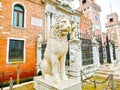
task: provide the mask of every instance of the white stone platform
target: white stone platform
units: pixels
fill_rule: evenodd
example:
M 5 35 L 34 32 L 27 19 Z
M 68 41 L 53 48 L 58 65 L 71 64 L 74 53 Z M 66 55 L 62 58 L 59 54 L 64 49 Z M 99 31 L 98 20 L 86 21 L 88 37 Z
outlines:
M 108 77 L 109 74 L 113 74 L 114 78 L 115 79 L 120 80 L 120 64 L 119 63 L 117 64 L 107 64 L 103 65 L 95 72 L 94 76 L 107 77 Z
M 51 81 L 44 80 L 42 77 L 43 76 L 36 76 L 38 77 L 34 77 L 34 89 L 39 90 L 81 90 L 81 84 L 79 79 L 79 81 L 77 80 L 71 79 L 69 78 L 68 80 L 64 81 L 60 81 L 59 83 L 55 83 Z

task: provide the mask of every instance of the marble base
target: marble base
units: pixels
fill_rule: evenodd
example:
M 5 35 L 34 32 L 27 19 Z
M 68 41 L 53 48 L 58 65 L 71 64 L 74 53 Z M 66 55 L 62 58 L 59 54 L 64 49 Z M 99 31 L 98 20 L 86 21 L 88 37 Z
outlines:
M 51 81 L 47 81 L 42 78 L 42 76 L 36 76 L 38 77 L 34 77 L 34 89 L 37 90 L 82 90 L 81 87 L 80 79 L 79 81 L 77 80 L 71 79 L 69 78 L 68 80 L 64 81 L 60 81 L 59 83 L 55 83 Z

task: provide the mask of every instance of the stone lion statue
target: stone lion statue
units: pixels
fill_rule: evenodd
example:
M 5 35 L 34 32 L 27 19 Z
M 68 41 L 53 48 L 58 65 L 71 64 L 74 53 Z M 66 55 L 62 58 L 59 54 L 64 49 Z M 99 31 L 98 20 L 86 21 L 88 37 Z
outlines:
M 49 33 L 49 38 L 48 36 L 47 44 L 44 55 L 44 59 L 41 62 L 41 66 L 40 64 L 41 68 L 42 74 L 45 79 L 49 76 L 52 76 L 53 77 L 53 81 L 56 83 L 60 81 L 61 80 L 66 80 L 68 79 L 65 73 L 65 64 L 66 54 L 68 50 L 68 46 L 67 37 L 68 33 L 70 30 L 70 24 L 69 19 L 63 18 L 63 17 L 59 19 L 58 19 L 56 23 L 51 29 Z

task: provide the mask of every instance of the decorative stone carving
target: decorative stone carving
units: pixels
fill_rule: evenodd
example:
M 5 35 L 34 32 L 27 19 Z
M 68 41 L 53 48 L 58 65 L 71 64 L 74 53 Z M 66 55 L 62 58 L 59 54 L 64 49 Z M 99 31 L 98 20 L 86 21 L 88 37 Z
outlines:
M 65 6 L 70 6 L 70 2 L 66 0 L 55 0 L 58 2 L 62 5 Z
M 95 35 L 92 39 L 92 44 L 94 45 L 98 45 L 98 41 L 97 43 Z
M 62 80 L 66 80 L 68 79 L 66 75 L 65 74 L 65 64 L 66 54 L 68 50 L 68 46 L 67 37 L 68 33 L 70 30 L 70 23 L 68 19 L 61 17 L 63 18 L 59 18 L 55 25 L 52 27 L 49 33 L 49 35 L 46 48 L 44 55 L 44 59 L 42 61 L 40 67 L 41 65 L 41 68 L 42 74 L 45 80 L 49 80 L 51 77 L 51 81 L 53 77 L 53 81 L 56 83 L 57 83 L 62 79 Z M 61 79 L 60 79 L 59 75 L 59 71 L 61 75 Z
M 71 27 L 70 38 L 71 40 L 75 40 L 77 35 L 76 36 L 77 30 L 77 24 L 75 22 L 73 17 L 72 16 L 71 23 Z
M 70 64 L 69 73 L 71 76 L 77 78 L 75 79 L 80 79 L 80 71 L 82 68 L 82 61 L 81 56 L 82 58 L 81 49 L 81 41 L 77 39 L 73 39 L 75 40 L 71 40 L 69 41 L 70 53 Z

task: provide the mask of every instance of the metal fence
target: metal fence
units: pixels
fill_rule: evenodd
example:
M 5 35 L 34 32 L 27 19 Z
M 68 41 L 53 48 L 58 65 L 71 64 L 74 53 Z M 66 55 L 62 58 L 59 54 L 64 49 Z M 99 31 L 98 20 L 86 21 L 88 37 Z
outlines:
M 112 90 L 115 90 L 114 82 L 113 78 L 113 74 L 109 74 L 107 78 L 102 81 L 98 81 L 89 79 L 89 77 L 87 77 L 87 76 L 81 69 L 81 81 L 83 81 L 83 77 L 82 79 L 83 76 L 86 77 L 86 80 L 84 81 L 89 80 L 89 82 L 95 83 L 94 84 L 95 89 L 96 87 L 96 85 L 99 84 L 103 84 L 107 83 L 104 90 L 109 90 L 111 86 L 112 88 Z

